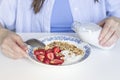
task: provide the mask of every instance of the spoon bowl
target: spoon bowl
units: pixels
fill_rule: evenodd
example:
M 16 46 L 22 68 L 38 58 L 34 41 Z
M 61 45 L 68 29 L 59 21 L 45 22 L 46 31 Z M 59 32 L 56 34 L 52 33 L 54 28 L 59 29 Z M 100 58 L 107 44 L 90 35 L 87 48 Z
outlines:
M 45 48 L 46 45 L 41 41 L 36 39 L 35 39 L 30 39 L 25 42 L 25 43 L 31 46 L 32 47 L 33 47 Z

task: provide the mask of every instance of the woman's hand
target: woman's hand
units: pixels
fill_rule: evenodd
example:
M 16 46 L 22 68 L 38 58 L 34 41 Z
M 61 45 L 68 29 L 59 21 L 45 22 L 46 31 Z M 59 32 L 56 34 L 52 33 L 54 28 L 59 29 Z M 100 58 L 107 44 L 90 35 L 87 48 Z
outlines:
M 2 52 L 7 56 L 14 59 L 18 59 L 26 56 L 26 52 L 25 52 L 27 48 L 19 35 L 15 34 L 15 33 L 10 31 L 6 29 L 1 28 L 0 31 L 0 47 Z
M 120 18 L 114 17 L 111 17 L 107 18 L 100 22 L 99 25 L 103 28 L 99 37 L 99 41 L 100 45 L 107 47 L 108 47 L 115 43 L 120 37 Z

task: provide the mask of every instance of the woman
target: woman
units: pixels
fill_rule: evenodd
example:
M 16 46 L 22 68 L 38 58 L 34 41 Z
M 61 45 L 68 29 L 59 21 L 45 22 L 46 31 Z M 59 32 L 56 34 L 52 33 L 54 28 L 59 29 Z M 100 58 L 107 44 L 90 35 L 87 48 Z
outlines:
M 65 7 L 63 9 L 59 9 L 57 5 L 59 4 L 57 4 L 59 0 L 15 0 L 2 0 L 0 3 L 0 24 L 1 22 L 0 29 L 0 46 L 3 53 L 9 57 L 16 59 L 18 59 L 24 57 L 26 53 L 25 51 L 27 48 L 24 43 L 20 36 L 15 33 L 16 32 L 52 32 L 52 30 L 56 30 L 55 26 L 53 26 L 54 22 L 51 18 L 53 18 L 55 14 L 54 12 L 56 8 L 55 7 L 60 10 L 64 10 L 62 11 L 65 15 L 66 11 L 64 11 Z M 105 46 L 110 46 L 118 40 L 120 36 L 120 0 L 115 0 L 117 1 L 111 0 L 62 0 L 64 1 L 68 1 L 66 2 L 69 7 L 69 9 L 65 9 L 70 11 L 67 11 L 72 14 L 68 17 L 72 16 L 69 24 L 73 23 L 71 21 L 78 21 L 82 23 L 87 22 L 91 22 L 98 23 L 103 29 L 101 32 L 99 39 L 100 43 L 100 45 Z M 60 29 L 56 32 L 62 32 L 65 26 L 61 27 L 63 28 L 58 27 L 56 27 Z M 59 3 L 61 8 L 65 3 L 63 2 L 64 3 Z M 70 30 L 70 26 L 69 28 L 68 26 L 65 32 L 67 32 L 67 30 Z M 65 23 L 60 23 L 60 25 L 63 25 Z

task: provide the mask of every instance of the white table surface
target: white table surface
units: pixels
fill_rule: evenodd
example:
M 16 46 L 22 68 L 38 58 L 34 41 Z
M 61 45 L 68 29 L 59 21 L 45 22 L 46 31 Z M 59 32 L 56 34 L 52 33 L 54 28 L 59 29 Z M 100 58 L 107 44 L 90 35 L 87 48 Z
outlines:
M 13 60 L 6 57 L 0 52 L 0 80 L 120 80 L 120 42 L 118 42 L 116 46 L 110 50 L 103 50 L 93 47 L 90 55 L 87 59 L 80 63 L 73 66 L 65 67 L 47 67 L 34 63 L 27 59 L 25 59 Z M 20 34 L 24 40 L 26 40 L 30 38 L 39 38 L 45 36 L 55 35 L 56 34 L 38 33 L 22 33 Z M 65 35 L 76 36 L 75 34 L 71 33 L 63 34 L 63 33 L 60 35 Z

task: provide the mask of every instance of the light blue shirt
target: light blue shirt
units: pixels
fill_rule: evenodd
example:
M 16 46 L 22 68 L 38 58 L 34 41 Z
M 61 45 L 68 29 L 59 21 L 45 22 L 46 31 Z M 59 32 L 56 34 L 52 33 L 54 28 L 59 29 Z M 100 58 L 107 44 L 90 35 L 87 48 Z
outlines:
M 41 10 L 38 14 L 34 14 L 34 12 L 31 6 L 33 0 L 1 0 L 0 3 L 0 23 L 5 27 L 10 30 L 13 30 L 17 32 L 50 32 L 51 30 L 51 17 L 54 4 L 55 0 L 45 0 L 44 4 Z M 99 3 L 95 3 L 94 0 L 69 0 L 70 9 L 72 14 L 73 21 L 77 21 L 82 23 L 87 22 L 91 22 L 96 23 L 110 16 L 113 16 L 120 17 L 120 0 L 99 0 Z

